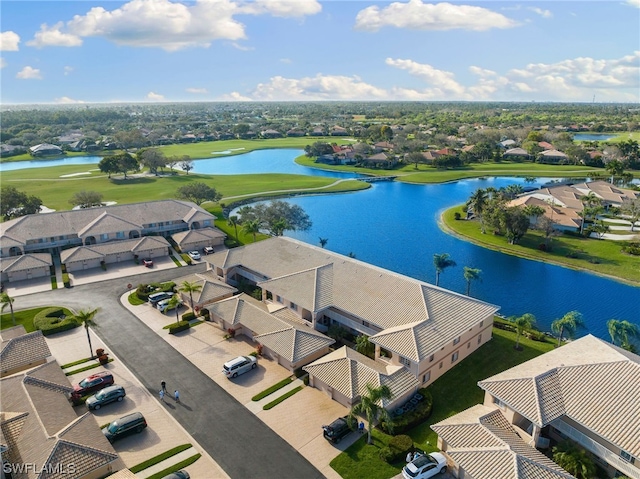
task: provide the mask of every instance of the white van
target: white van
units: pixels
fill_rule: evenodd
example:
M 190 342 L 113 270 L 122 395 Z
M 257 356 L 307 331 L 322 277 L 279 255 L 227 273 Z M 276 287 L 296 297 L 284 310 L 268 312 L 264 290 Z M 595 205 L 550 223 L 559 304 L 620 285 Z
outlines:
M 163 313 L 174 308 L 170 308 L 170 304 L 169 303 L 171 299 L 172 298 L 168 298 L 158 302 L 156 307 L 159 311 Z M 183 302 L 181 299 L 179 299 L 177 305 L 178 308 L 182 306 Z

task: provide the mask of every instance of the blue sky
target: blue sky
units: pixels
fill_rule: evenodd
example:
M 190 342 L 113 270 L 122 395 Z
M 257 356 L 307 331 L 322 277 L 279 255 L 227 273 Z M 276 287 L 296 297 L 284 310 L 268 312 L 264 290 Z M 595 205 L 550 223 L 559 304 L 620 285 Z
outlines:
M 191 2 L 163 0 L 15 1 L 1 1 L 1 103 L 40 103 L 212 101 L 418 100 L 427 101 L 469 100 L 478 101 L 561 101 L 640 102 L 640 0 L 576 1 L 529 1 L 433 2 L 414 0 L 393 2 L 292 0 L 204 0 Z

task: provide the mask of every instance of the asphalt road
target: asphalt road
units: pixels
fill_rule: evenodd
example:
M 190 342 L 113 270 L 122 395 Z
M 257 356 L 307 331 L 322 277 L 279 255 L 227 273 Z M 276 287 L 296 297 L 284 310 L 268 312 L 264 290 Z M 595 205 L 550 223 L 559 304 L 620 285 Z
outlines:
M 324 477 L 318 470 L 285 441 L 236 400 L 122 306 L 117 299 L 128 289 L 126 285 L 170 280 L 179 275 L 204 271 L 205 264 L 189 266 L 180 271 L 172 269 L 61 289 L 17 297 L 14 304 L 17 310 L 50 304 L 65 306 L 75 309 L 100 308 L 92 328 L 113 353 L 129 368 L 152 394 L 156 397 L 162 380 L 166 380 L 171 391 L 179 389 L 181 402 L 171 412 L 179 422 L 232 479 L 307 479 Z M 296 426 L 292 417 L 291 428 Z

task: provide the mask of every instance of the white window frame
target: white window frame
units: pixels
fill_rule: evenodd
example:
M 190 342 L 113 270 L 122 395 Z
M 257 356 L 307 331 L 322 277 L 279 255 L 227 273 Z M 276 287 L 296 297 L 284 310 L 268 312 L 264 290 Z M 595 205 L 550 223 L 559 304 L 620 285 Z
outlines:
M 407 367 L 410 367 L 411 365 L 411 361 L 407 358 L 405 358 L 401 356 L 399 356 L 399 360 L 401 364 Z
M 431 372 L 429 369 L 423 376 L 423 383 L 427 383 L 431 378 Z
M 457 351 L 453 353 L 451 357 L 451 363 L 452 363 L 456 362 L 459 358 L 459 352 Z

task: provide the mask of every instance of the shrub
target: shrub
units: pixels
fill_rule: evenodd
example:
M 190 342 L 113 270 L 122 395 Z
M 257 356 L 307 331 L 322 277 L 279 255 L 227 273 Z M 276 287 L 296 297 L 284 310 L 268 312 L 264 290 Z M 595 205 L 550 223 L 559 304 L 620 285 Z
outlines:
M 188 256 L 188 254 L 183 253 L 180 255 L 183 260 L 187 265 L 191 265 L 192 264 L 192 260 L 191 257 Z
M 69 274 L 67 273 L 63 273 L 62 276 L 63 283 L 65 288 L 70 288 L 70 281 Z
M 188 311 L 182 315 L 182 321 L 190 321 L 194 319 L 195 319 L 195 313 L 192 311 Z
M 210 314 L 209 310 L 205 308 L 202 308 L 199 313 L 200 313 L 200 317 L 201 315 L 205 320 L 209 320 Z
M 102 269 L 106 271 L 107 269 L 106 263 L 103 259 L 100 263 Z
M 233 338 L 235 336 L 236 330 L 232 328 L 228 328 L 227 332 L 230 338 Z
M 414 446 L 413 441 L 408 435 L 396 435 L 389 441 L 388 446 L 391 452 L 391 462 L 394 462 L 402 458 L 406 457 L 407 453 L 412 450 Z
M 45 336 L 72 329 L 79 326 L 72 315 L 67 316 L 63 309 L 58 307 L 52 307 L 43 310 L 36 314 L 33 319 L 34 327 L 42 331 Z
M 426 388 L 422 388 L 417 391 L 423 396 L 423 398 L 412 411 L 406 412 L 399 416 L 392 418 L 391 421 L 384 421 L 380 424 L 380 428 L 387 434 L 398 433 L 402 433 L 410 429 L 430 417 L 432 410 L 433 400 L 430 392 Z
M 249 353 L 250 356 L 257 357 L 258 355 L 259 354 L 255 351 L 251 351 L 253 352 Z
M 385 446 L 386 447 L 382 447 L 379 451 L 379 456 L 381 460 L 386 462 L 389 463 L 393 462 L 392 457 L 393 457 L 393 453 L 389 447 Z
M 175 334 L 182 331 L 186 330 L 190 328 L 189 322 L 185 321 L 181 321 L 179 322 L 174 324 L 169 327 L 169 334 Z
M 630 244 L 625 244 L 621 249 L 622 252 L 628 254 L 636 256 L 640 256 L 640 243 L 628 243 Z
M 455 213 L 454 211 L 454 218 L 457 222 L 458 221 L 461 219 L 461 213 L 456 211 Z

